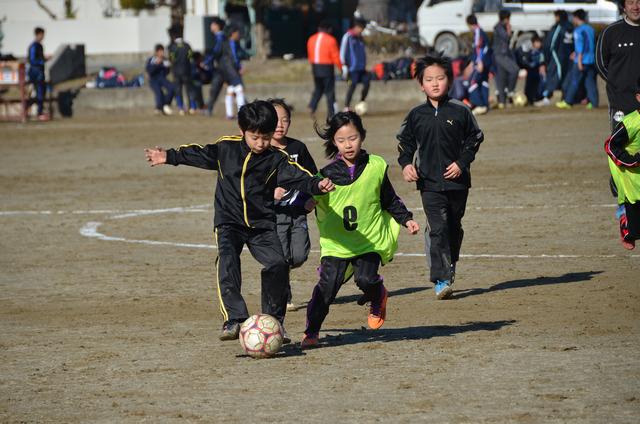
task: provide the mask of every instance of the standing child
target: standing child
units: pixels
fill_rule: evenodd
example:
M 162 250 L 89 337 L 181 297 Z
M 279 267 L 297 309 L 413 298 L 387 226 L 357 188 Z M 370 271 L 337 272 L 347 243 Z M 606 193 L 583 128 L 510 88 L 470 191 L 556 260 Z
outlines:
M 425 239 L 431 281 L 435 284 L 436 299 L 444 299 L 451 295 L 463 234 L 461 223 L 465 210 L 469 189 L 471 185 L 470 166 L 484 137 L 468 107 L 458 100 L 450 99 L 447 94 L 453 73 L 448 59 L 433 55 L 428 55 L 416 62 L 415 77 L 426 96 L 426 102 L 410 111 L 403 123 L 397 136 L 399 156 L 398 161 L 402 168 L 405 181 L 415 183 L 420 192 L 429 227 L 429 237 Z
M 182 39 L 182 28 L 174 25 L 169 31 L 171 42 L 168 49 L 176 92 L 176 104 L 179 110 L 179 115 L 185 115 L 191 105 L 193 92 L 192 89 L 192 74 L 191 61 L 193 53 L 190 45 Z M 187 95 L 187 100 L 186 104 L 183 95 L 184 90 Z M 190 113 L 195 113 L 195 110 L 189 110 Z
M 524 56 L 524 62 L 527 72 L 525 84 L 525 94 L 527 98 L 528 105 L 532 105 L 543 98 L 544 80 L 546 74 L 544 65 L 545 61 L 544 54 L 542 50 L 542 41 L 540 37 L 534 34 L 531 39 L 532 47 Z
M 571 70 L 567 77 L 568 79 L 566 92 L 564 94 L 564 99 L 556 104 L 557 107 L 563 109 L 571 109 L 574 103 L 578 102 L 577 95 L 583 84 L 586 90 L 588 100 L 587 109 L 598 108 L 599 97 L 596 79 L 595 54 L 596 40 L 595 29 L 586 23 L 587 17 L 586 12 L 582 9 L 577 9 L 573 14 L 573 23 L 575 27 L 573 38 L 575 47 L 574 60 Z
M 476 16 L 472 14 L 466 17 L 467 25 L 473 35 L 473 41 L 471 59 L 473 70 L 469 78 L 469 99 L 473 107 L 473 114 L 480 115 L 487 113 L 489 108 L 489 74 L 492 62 L 492 52 L 489 43 L 489 38 L 479 24 Z
M 185 145 L 177 149 L 145 149 L 146 157 L 152 166 L 164 164 L 176 165 L 188 165 L 218 172 L 218 180 L 216 189 L 214 226 L 218 252 L 216 263 L 219 301 L 224 322 L 220 340 L 237 339 L 241 323 L 250 316 L 241 293 L 241 279 L 240 256 L 245 243 L 254 258 L 264 266 L 261 272 L 262 286 L 262 312 L 272 315 L 282 323 L 286 313 L 286 289 L 289 279 L 288 265 L 282 253 L 281 245 L 275 230 L 274 193 L 276 187 L 284 186 L 318 195 L 333 190 L 333 185 L 330 180 L 313 177 L 310 173 L 294 163 L 284 151 L 270 147 L 270 141 L 277 125 L 277 113 L 270 103 L 258 100 L 246 105 L 239 111 L 238 122 L 242 135 L 222 137 L 216 143 L 203 146 L 195 144 Z
M 284 255 L 291 269 L 300 267 L 308 258 L 310 250 L 310 241 L 308 232 L 307 215 L 309 211 L 305 207 L 306 202 L 310 199 L 310 195 L 296 190 L 289 190 L 282 187 L 277 187 L 274 192 L 277 232 L 282 245 Z M 277 111 L 278 123 L 271 140 L 271 146 L 285 151 L 293 161 L 313 174 L 317 174 L 317 167 L 305 144 L 300 141 L 286 136 L 291 122 L 291 108 L 282 98 L 267 99 Z M 290 284 L 287 288 L 287 310 L 295 309 L 292 299 Z
M 161 114 L 172 115 L 172 110 L 170 105 L 174 95 L 174 89 L 172 84 L 166 78 L 170 70 L 168 60 L 165 59 L 165 55 L 164 47 L 160 44 L 156 44 L 154 51 L 154 55 L 147 60 L 146 68 L 149 78 L 149 84 L 155 96 L 155 110 L 157 114 Z
M 316 215 L 320 235 L 321 259 L 319 270 L 320 277 L 307 308 L 307 325 L 301 345 L 303 349 L 317 346 L 320 328 L 340 288 L 350 276 L 352 268 L 356 284 L 364 292 L 357 304 L 371 303 L 367 322 L 370 328 L 379 329 L 386 319 L 386 306 L 388 293 L 378 272 L 379 266 L 391 261 L 396 250 L 400 224 L 406 226 L 411 235 L 419 232 L 419 226 L 393 189 L 387 174 L 388 165 L 382 157 L 370 154 L 361 149 L 366 133 L 359 116 L 353 112 L 340 112 L 328 119 L 326 128 L 316 130 L 324 142 L 326 156 L 336 159 L 321 170 L 319 174 L 335 182 L 335 191 L 328 195 L 317 198 Z
M 38 119 L 43 120 L 47 120 L 51 117 L 43 113 L 43 106 L 46 88 L 45 78 L 45 66 L 46 58 L 44 54 L 44 50 L 42 44 L 45 34 L 44 28 L 36 27 L 34 31 L 34 40 L 30 45 L 28 49 L 28 61 L 29 65 L 28 76 L 29 80 L 34 86 L 36 93 L 36 99 Z
M 617 190 L 617 200 L 619 205 L 624 207 L 620 222 L 621 241 L 624 248 L 631 250 L 635 248 L 635 241 L 640 239 L 640 79 L 637 80 L 635 92 L 636 104 L 637 109 L 625 116 L 605 143 L 605 150 L 609 157 L 608 159 L 610 171 Z
M 360 99 L 361 103 L 365 101 L 370 87 L 370 75 L 366 68 L 366 49 L 364 40 L 362 34 L 367 24 L 364 19 L 356 19 L 352 27 L 342 37 L 340 48 L 340 60 L 342 64 L 342 77 L 350 81 L 346 94 L 344 110 L 346 111 L 350 110 L 351 101 L 357 85 L 362 83 L 362 89 Z
M 229 33 L 229 40 L 223 47 L 223 52 L 220 61 L 220 69 L 223 74 L 225 82 L 228 84 L 225 100 L 226 115 L 227 119 L 234 119 L 235 116 L 233 104 L 234 97 L 238 110 L 245 104 L 244 87 L 242 78 L 243 70 L 242 62 L 250 57 L 240 45 L 240 28 L 234 25 L 229 25 L 228 29 Z

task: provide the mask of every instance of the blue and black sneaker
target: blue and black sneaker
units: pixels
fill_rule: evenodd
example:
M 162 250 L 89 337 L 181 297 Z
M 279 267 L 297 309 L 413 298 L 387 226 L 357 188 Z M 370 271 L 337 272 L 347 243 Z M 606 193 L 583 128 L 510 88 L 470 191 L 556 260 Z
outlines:
M 436 299 L 441 300 L 448 298 L 452 293 L 453 291 L 451 287 L 451 282 L 448 280 L 437 280 L 435 284 L 435 289 Z

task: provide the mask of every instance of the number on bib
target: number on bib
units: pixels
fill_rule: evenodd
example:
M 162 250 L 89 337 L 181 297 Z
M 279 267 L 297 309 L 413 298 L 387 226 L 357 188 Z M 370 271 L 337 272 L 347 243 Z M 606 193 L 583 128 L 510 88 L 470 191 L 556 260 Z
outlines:
M 356 221 L 357 221 L 357 209 L 353 206 L 348 206 L 343 209 L 343 222 L 344 226 L 347 231 L 355 231 L 358 225 Z

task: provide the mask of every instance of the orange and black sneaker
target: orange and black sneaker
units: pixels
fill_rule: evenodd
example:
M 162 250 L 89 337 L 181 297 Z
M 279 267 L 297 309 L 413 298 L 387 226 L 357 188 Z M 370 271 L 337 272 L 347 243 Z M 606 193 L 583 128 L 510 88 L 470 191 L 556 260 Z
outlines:
M 388 292 L 381 282 L 381 294 L 378 300 L 374 301 L 371 301 L 370 310 L 368 317 L 368 326 L 372 329 L 377 329 L 381 328 L 384 323 L 386 316 L 386 305 L 388 297 Z
M 303 338 L 301 342 L 301 349 L 309 349 L 319 347 L 319 339 L 318 334 L 304 334 Z

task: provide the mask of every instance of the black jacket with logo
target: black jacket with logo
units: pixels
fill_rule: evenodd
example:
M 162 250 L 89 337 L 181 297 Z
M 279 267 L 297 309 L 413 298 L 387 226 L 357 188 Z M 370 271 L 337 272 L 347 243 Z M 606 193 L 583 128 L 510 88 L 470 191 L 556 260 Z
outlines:
M 195 144 L 182 146 L 177 149 L 168 149 L 166 164 L 177 165 L 186 165 L 218 171 L 218 179 L 215 196 L 215 209 L 214 226 L 230 224 L 259 229 L 275 229 L 274 191 L 277 186 L 295 189 L 311 194 L 322 194 L 317 185 L 321 179 L 314 176 L 308 171 L 291 160 L 284 151 L 272 147 L 259 154 L 253 153 L 242 136 L 221 137 L 216 143 L 203 146 Z
M 320 170 L 320 174 L 324 177 L 331 179 L 334 184 L 342 186 L 349 185 L 358 179 L 369 162 L 369 154 L 363 149 L 358 157 L 354 166 L 353 170 L 342 160 L 339 157 Z M 406 207 L 399 196 L 396 193 L 387 175 L 388 167 L 387 167 L 380 191 L 380 200 L 382 209 L 390 213 L 393 218 L 401 225 L 406 225 L 406 222 L 413 219 L 413 214 Z
M 418 174 L 417 189 L 424 191 L 439 191 L 467 189 L 471 187 L 470 166 L 479 148 L 480 143 L 484 140 L 484 136 L 469 108 L 460 101 L 446 97 L 441 99 L 437 109 L 428 101 L 411 110 L 405 119 L 397 135 L 399 156 L 398 162 L 403 169 L 407 165 L 414 163 Z M 458 178 L 451 180 L 446 180 L 443 176 L 447 168 L 453 161 L 457 163 L 462 172 Z

